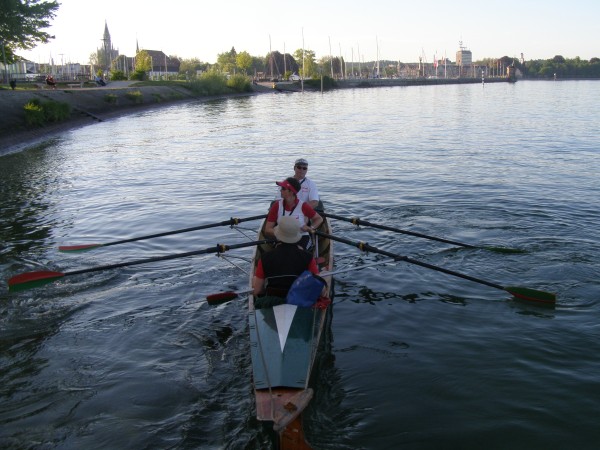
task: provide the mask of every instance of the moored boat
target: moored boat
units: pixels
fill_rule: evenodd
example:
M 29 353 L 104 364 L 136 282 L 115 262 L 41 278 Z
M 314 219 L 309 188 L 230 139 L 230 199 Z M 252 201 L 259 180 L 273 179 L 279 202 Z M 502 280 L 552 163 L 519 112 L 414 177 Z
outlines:
M 259 299 L 249 296 L 249 321 L 253 375 L 253 382 L 256 404 L 256 416 L 258 420 L 273 422 L 273 429 L 279 434 L 279 444 L 281 449 L 307 449 L 311 447 L 305 442 L 302 426 L 302 413 L 312 399 L 313 391 L 309 386 L 310 379 L 317 351 L 326 320 L 327 307 L 302 307 L 285 303 L 272 306 L 260 307 Z M 329 238 L 317 236 L 314 251 L 321 271 L 330 271 L 333 267 L 333 245 Z M 253 258 L 250 279 L 251 287 L 255 269 L 262 255 L 273 249 L 270 244 L 256 246 Z M 330 233 L 329 223 L 326 218 L 318 230 Z M 327 298 L 331 286 L 332 276 L 328 275 L 323 277 L 327 283 Z M 263 239 L 264 221 L 259 230 L 259 239 Z

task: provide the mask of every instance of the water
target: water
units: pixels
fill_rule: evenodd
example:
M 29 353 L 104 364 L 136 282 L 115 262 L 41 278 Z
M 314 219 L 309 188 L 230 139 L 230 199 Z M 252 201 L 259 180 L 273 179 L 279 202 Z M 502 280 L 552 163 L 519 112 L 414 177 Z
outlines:
M 57 245 L 101 243 L 262 213 L 276 191 L 274 181 L 290 175 L 295 157 L 306 157 L 329 212 L 477 245 L 518 247 L 528 253 L 500 254 L 480 249 L 462 249 L 433 241 L 334 222 L 338 235 L 505 286 L 522 286 L 557 293 L 557 307 L 547 308 L 513 301 L 507 292 L 405 263 L 345 273 L 337 276 L 331 328 L 313 383 L 317 394 L 306 415 L 307 437 L 317 449 L 532 449 L 597 448 L 600 432 L 597 423 L 600 412 L 600 288 L 597 256 L 600 250 L 600 140 L 598 136 L 600 83 L 588 81 L 570 81 L 346 90 L 328 93 L 277 94 L 168 107 L 75 130 L 35 148 L 1 157 L 0 265 L 2 288 L 0 295 L 0 447 L 17 449 L 128 448 L 270 448 L 273 433 L 255 420 L 244 299 L 210 308 L 203 299 L 207 294 L 246 287 L 249 250 L 231 251 L 227 259 L 207 255 L 65 277 L 45 287 L 8 294 L 5 280 L 21 272 L 46 269 L 67 271 L 253 240 L 258 222 L 243 223 L 238 229 L 222 227 L 71 254 L 57 252 Z M 337 268 L 351 267 L 375 258 L 345 244 L 336 244 Z

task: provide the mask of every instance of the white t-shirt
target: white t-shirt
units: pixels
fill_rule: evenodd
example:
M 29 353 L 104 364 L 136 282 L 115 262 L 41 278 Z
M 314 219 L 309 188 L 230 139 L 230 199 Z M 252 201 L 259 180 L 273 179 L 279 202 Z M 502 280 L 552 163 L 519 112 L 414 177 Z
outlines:
M 296 195 L 301 201 L 306 202 L 316 200 L 314 201 L 319 201 L 319 195 L 317 187 L 315 182 L 306 177 L 300 182 L 301 186 L 301 191 Z
M 308 202 L 314 200 L 318 202 L 319 200 L 319 195 L 317 187 L 315 182 L 310 179 L 306 177 L 300 182 L 301 186 L 301 190 L 297 195 L 298 199 L 304 202 Z M 281 197 L 280 189 L 278 187 L 277 192 L 275 196 L 275 200 L 279 200 Z

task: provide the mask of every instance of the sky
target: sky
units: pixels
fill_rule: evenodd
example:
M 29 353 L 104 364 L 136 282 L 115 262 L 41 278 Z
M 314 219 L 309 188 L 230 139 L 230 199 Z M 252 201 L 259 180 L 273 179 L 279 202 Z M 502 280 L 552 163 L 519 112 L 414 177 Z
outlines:
M 460 45 L 472 51 L 473 60 L 506 56 L 520 58 L 522 53 L 525 60 L 549 59 L 557 55 L 588 60 L 593 57 L 600 57 L 600 41 L 597 26 L 600 15 L 600 0 L 507 0 L 499 1 L 453 0 L 371 0 L 280 0 L 276 1 L 220 0 L 173 0 L 167 1 L 145 0 L 58 0 L 61 5 L 47 32 L 56 37 L 52 42 L 18 54 L 34 62 L 44 63 L 53 58 L 55 64 L 72 62 L 87 64 L 92 53 L 101 46 L 106 22 L 114 47 L 127 56 L 135 56 L 137 41 L 140 49 L 159 50 L 170 56 L 199 59 L 203 62 L 215 63 L 219 53 L 227 52 L 233 47 L 239 52 L 246 51 L 253 56 L 265 57 L 270 50 L 289 53 L 304 48 L 315 52 L 317 58 L 341 55 L 347 61 L 373 61 L 378 59 L 417 63 L 421 57 L 428 63 L 445 55 L 453 62 Z

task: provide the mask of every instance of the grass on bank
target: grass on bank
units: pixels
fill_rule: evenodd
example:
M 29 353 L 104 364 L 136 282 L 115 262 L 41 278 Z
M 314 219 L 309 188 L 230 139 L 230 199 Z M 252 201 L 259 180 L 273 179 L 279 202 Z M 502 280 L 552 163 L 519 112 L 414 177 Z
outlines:
M 51 122 L 59 122 L 68 119 L 71 114 L 71 107 L 68 103 L 62 102 L 58 102 L 51 100 L 42 102 L 38 99 L 33 99 L 24 105 L 26 125 L 31 126 L 42 126 Z
M 156 86 L 178 86 L 189 90 L 194 96 L 213 96 L 249 92 L 253 91 L 250 79 L 243 75 L 236 75 L 229 77 L 216 72 L 206 72 L 197 80 L 189 82 L 183 81 L 140 81 L 129 87 Z M 71 114 L 71 107 L 68 103 L 51 100 L 43 101 L 39 99 L 31 99 L 23 106 L 25 114 L 25 121 L 28 127 L 40 127 L 50 123 L 63 121 L 69 118 Z M 143 93 L 139 90 L 130 90 L 124 96 L 133 103 L 143 103 Z M 105 103 L 118 104 L 118 97 L 113 93 L 107 93 L 104 98 Z M 161 102 L 164 98 L 159 94 L 152 94 L 155 102 Z
M 223 95 L 248 92 L 252 92 L 252 86 L 250 80 L 247 76 L 239 74 L 232 76 L 228 78 L 224 75 L 216 72 L 206 72 L 200 76 L 197 80 L 189 81 L 141 81 L 135 84 L 136 87 L 147 86 L 178 86 L 190 90 L 195 96 L 206 96 Z

